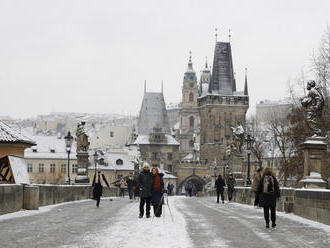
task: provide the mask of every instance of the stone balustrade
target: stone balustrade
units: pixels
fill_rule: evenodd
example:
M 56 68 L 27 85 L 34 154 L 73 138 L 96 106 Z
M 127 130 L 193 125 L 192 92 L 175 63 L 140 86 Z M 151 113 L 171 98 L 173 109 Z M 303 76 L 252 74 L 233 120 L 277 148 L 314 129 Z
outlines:
M 329 225 L 330 225 L 330 190 L 322 189 L 303 189 L 285 188 L 281 188 L 281 198 L 278 199 L 277 206 L 277 210 L 288 213 L 292 213 L 299 216 Z M 233 201 L 244 204 L 253 205 L 254 203 L 255 196 L 250 187 L 236 187 L 235 192 L 233 196 Z M 216 196 L 216 190 L 208 191 L 206 195 L 211 196 Z M 227 199 L 227 191 L 225 188 L 225 199 Z
M 50 205 L 65 202 L 74 201 L 92 198 L 92 186 L 88 185 L 46 185 L 42 184 L 38 185 L 26 185 L 0 184 L 0 215 L 4 214 L 18 211 L 22 209 L 35 210 L 42 206 Z M 118 188 L 110 188 L 103 187 L 103 197 L 118 196 Z

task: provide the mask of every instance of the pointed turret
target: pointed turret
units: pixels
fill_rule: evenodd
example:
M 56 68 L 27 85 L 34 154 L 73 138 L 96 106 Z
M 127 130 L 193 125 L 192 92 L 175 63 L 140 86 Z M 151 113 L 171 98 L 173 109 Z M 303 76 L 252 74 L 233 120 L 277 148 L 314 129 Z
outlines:
M 207 93 L 210 82 L 211 77 L 211 73 L 208 64 L 207 58 L 206 56 L 205 67 L 201 72 L 201 75 L 199 89 L 199 95 L 203 95 Z
M 144 82 L 144 93 L 146 93 L 146 79 Z
M 245 82 L 244 91 L 244 95 L 248 95 L 248 89 L 247 74 L 247 68 L 245 68 Z
M 229 42 L 217 42 L 215 47 L 213 67 L 212 76 L 210 85 L 209 89 L 209 93 L 215 92 L 215 93 L 223 95 L 232 95 L 234 87 L 234 74 L 232 61 L 232 57 L 231 46 Z

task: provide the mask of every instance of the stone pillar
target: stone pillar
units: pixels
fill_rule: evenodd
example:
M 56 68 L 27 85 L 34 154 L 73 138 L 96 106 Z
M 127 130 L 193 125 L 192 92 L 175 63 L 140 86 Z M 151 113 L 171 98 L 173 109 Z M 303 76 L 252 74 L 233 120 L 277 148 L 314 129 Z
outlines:
M 37 186 L 31 186 L 25 185 L 23 191 L 23 209 L 30 210 L 38 210 L 39 208 L 39 187 Z
M 89 184 L 88 170 L 89 164 L 89 154 L 86 152 L 78 151 L 76 157 L 77 155 L 77 160 L 78 168 L 77 175 L 75 179 L 75 183 L 78 184 Z
M 326 182 L 322 176 L 324 175 L 326 163 L 324 162 L 326 161 L 327 145 L 325 137 L 310 137 L 299 147 L 302 149 L 304 156 L 304 178 L 300 182 L 301 185 L 307 188 L 326 188 Z

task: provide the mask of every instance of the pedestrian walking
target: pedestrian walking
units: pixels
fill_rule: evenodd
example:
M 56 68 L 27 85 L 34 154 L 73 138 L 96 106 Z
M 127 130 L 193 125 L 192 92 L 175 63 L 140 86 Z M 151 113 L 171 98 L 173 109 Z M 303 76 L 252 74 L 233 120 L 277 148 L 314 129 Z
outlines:
M 221 200 L 223 204 L 224 202 L 224 192 L 225 182 L 220 174 L 219 176 L 218 174 L 218 177 L 216 181 L 215 182 L 215 186 L 217 194 L 217 203 L 219 203 L 219 195 L 221 195 Z
M 126 180 L 128 192 L 129 198 L 131 200 L 133 200 L 133 196 L 134 192 L 133 189 L 134 183 L 132 175 L 129 175 L 128 179 Z
M 172 184 L 168 183 L 167 188 L 167 192 L 170 197 L 172 193 L 171 189 L 171 185 Z
M 150 219 L 150 214 L 151 194 L 151 175 L 149 167 L 149 164 L 145 162 L 143 168 L 142 172 L 139 174 L 138 183 L 139 187 L 140 203 L 139 209 L 140 211 L 139 218 L 142 218 L 144 214 L 144 205 L 146 205 L 146 217 Z
M 158 168 L 154 167 L 152 168 L 151 179 L 151 195 L 152 193 L 151 203 L 153 206 L 154 214 L 156 217 L 160 217 L 162 213 L 163 198 L 162 198 L 164 191 L 164 185 L 163 178 L 164 174 L 163 173 L 159 173 Z
M 122 178 L 120 182 L 120 187 L 119 185 L 120 191 L 120 197 L 124 197 L 125 195 L 125 190 L 127 186 L 127 184 L 124 178 Z
M 262 169 L 260 168 L 258 168 L 254 176 L 253 182 L 251 187 L 251 191 L 254 192 L 255 196 L 254 206 L 257 207 L 259 206 L 259 199 L 258 186 L 261 179 Z
M 189 197 L 192 197 L 193 188 L 193 184 L 189 181 L 187 185 L 187 189 Z
M 109 188 L 109 184 L 106 179 L 103 173 L 101 175 L 101 171 L 99 170 L 96 176 L 96 172 L 94 175 L 92 186 L 93 186 L 93 199 L 97 200 L 96 201 L 96 207 L 99 208 L 100 200 L 100 199 L 102 195 L 103 191 L 102 180 Z
M 276 228 L 276 202 L 278 197 L 279 199 L 280 195 L 280 191 L 278 182 L 274 174 L 270 168 L 266 168 L 263 172 L 263 173 L 258 186 L 259 200 L 259 204 L 264 210 L 264 216 L 266 224 L 266 228 L 270 228 L 269 223 L 270 223 L 269 218 L 269 210 L 271 213 L 272 228 Z
M 236 181 L 235 178 L 234 178 L 232 173 L 230 173 L 230 174 L 227 181 L 227 185 L 228 189 L 227 187 L 228 197 L 228 201 L 231 201 L 233 196 L 233 191 L 234 193 Z

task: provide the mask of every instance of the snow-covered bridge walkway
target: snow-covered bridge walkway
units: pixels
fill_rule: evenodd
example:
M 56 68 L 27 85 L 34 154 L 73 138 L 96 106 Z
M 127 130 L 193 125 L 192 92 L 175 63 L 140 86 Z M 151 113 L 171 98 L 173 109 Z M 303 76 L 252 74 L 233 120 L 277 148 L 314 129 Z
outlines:
M 270 233 L 265 230 L 262 210 L 247 206 L 234 203 L 216 204 L 214 198 L 203 198 L 169 197 L 169 204 L 174 220 L 172 221 L 168 207 L 165 205 L 165 218 L 138 219 L 138 202 L 131 202 L 127 199 L 102 199 L 100 209 L 95 208 L 94 201 L 89 200 L 44 207 L 37 211 L 26 211 L 0 216 L 0 243 L 6 247 L 48 247 L 58 247 L 62 248 L 69 247 L 79 248 L 96 247 L 113 248 L 128 247 L 136 248 L 161 247 L 175 247 L 179 248 L 190 247 L 242 247 L 246 248 L 283 247 L 330 247 L 330 226 L 324 225 L 294 216 L 290 214 L 278 213 L 278 229 Z

